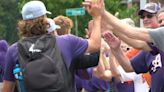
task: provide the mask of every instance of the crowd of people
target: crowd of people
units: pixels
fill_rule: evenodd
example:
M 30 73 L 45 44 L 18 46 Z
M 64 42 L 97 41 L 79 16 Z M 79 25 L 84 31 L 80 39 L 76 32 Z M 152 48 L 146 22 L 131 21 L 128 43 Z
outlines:
M 47 11 L 46 7 L 42 1 L 33 0 L 26 3 L 25 4 L 22 9 L 22 19 L 18 23 L 19 36 L 20 40 L 10 46 L 5 40 L 0 40 L 0 60 L 1 58 L 0 67 L 0 92 L 71 92 L 164 92 L 164 67 L 163 69 L 164 61 L 164 41 L 162 41 L 164 36 L 164 7 L 162 7 L 160 3 L 155 3 L 151 2 L 146 4 L 145 7 L 139 10 L 138 15 L 143 21 L 144 28 L 136 27 L 134 22 L 131 18 L 119 19 L 106 10 L 104 0 L 84 0 L 83 5 L 88 13 L 93 18 L 88 23 L 88 28 L 86 28 L 86 38 L 82 38 L 71 34 L 71 30 L 74 25 L 73 21 L 69 18 L 62 15 L 52 18 L 48 18 L 45 14 L 51 14 L 51 12 Z M 15 68 L 18 64 L 20 67 L 19 75 L 15 75 Z

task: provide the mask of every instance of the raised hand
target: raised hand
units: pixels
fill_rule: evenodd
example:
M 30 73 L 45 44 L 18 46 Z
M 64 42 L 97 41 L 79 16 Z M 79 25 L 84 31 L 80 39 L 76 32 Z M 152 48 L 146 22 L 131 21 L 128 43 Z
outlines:
M 113 34 L 111 32 L 107 31 L 103 33 L 104 40 L 107 42 L 111 49 L 118 50 L 116 49 L 120 48 L 121 41 Z
M 85 2 L 83 2 L 83 4 L 88 13 L 93 17 L 101 16 L 101 15 L 104 11 L 105 7 L 104 9 L 104 0 L 85 0 Z

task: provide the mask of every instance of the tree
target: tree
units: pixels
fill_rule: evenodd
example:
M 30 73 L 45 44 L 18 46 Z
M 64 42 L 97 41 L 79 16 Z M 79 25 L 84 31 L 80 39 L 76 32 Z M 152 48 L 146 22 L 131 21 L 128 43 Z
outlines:
M 0 23 L 0 34 L 1 38 L 6 39 L 9 43 L 13 43 L 17 41 L 18 40 L 17 31 L 17 24 L 18 20 L 22 19 L 21 16 L 21 9 L 26 2 L 31 1 L 29 0 L 0 0 L 0 18 L 1 16 Z M 78 8 L 82 7 L 82 0 L 40 0 L 44 2 L 47 8 L 47 10 L 51 11 L 53 13 L 50 15 L 48 15 L 48 17 L 53 18 L 59 15 L 66 15 L 65 13 L 66 9 L 71 8 Z M 106 5 L 107 10 L 114 14 L 117 12 L 119 12 L 119 16 L 117 17 L 122 18 L 130 17 L 135 20 L 136 20 L 135 14 L 137 10 L 137 6 L 133 7 L 129 9 L 128 10 L 127 6 L 121 3 L 121 0 L 104 0 Z M 85 32 L 84 30 L 88 23 L 88 22 L 91 18 L 91 16 L 89 16 L 86 12 L 86 15 L 82 16 L 78 16 L 78 24 L 79 22 L 78 29 L 79 27 L 78 35 L 82 37 L 84 37 Z M 69 17 L 74 21 L 75 21 L 74 18 L 75 17 Z M 73 29 L 72 33 L 75 33 L 74 28 Z
M 0 18 L 1 16 L 0 25 L 0 29 L 1 27 L 0 34 L 2 39 L 6 39 L 7 41 L 11 43 L 15 42 L 18 38 L 16 35 L 17 35 L 17 30 L 16 28 L 18 18 L 19 20 L 20 14 L 21 13 L 19 13 L 17 8 L 14 8 L 18 6 L 17 3 L 19 2 L 16 0 L 7 0 L 9 1 L 4 0 L 0 0 Z
M 115 15 L 117 13 L 120 15 L 116 16 L 121 19 L 126 18 L 130 18 L 135 21 L 136 25 L 139 21 L 138 22 L 139 18 L 140 17 L 135 16 L 137 15 L 137 11 L 139 7 L 138 8 L 137 4 L 133 4 L 132 6 L 134 6 L 129 8 L 126 6 L 128 5 L 121 2 L 123 0 L 106 0 L 105 5 L 106 3 L 106 7 L 108 11 Z

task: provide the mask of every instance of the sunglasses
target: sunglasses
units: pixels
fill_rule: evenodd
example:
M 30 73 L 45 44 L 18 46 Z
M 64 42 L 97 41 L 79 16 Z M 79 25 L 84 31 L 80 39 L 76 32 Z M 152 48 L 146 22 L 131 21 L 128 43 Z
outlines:
M 151 14 L 147 14 L 145 15 L 140 15 L 140 18 L 143 19 L 146 17 L 150 19 L 151 18 L 155 15 Z
M 160 25 L 162 22 L 163 21 L 164 21 L 164 20 L 160 20 L 158 22 Z

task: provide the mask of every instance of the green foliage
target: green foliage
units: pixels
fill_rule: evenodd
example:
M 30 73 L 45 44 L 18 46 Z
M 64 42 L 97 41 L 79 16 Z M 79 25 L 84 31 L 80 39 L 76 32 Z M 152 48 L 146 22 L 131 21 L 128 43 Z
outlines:
M 106 9 L 110 12 L 115 15 L 116 13 L 120 14 L 116 16 L 121 19 L 126 18 L 130 18 L 135 21 L 136 24 L 138 24 L 139 20 L 138 22 L 139 18 L 135 15 L 137 15 L 137 11 L 139 7 L 138 8 L 137 4 L 133 4 L 133 6 L 129 8 L 128 8 L 126 4 L 121 3 L 121 0 L 106 0 L 105 5 L 106 3 Z
M 19 21 L 21 18 L 21 9 L 26 2 L 31 1 L 29 0 L 0 0 L 0 18 L 1 16 L 0 23 L 0 38 L 6 39 L 8 42 L 12 43 L 18 40 L 16 25 L 17 26 L 18 19 Z M 53 18 L 59 15 L 66 15 L 65 13 L 66 9 L 71 8 L 78 8 L 82 7 L 82 0 L 40 0 L 44 2 L 47 8 L 47 10 L 51 11 L 53 13 L 50 15 L 48 15 L 48 17 Z M 135 16 L 136 11 L 137 9 L 137 5 L 133 5 L 133 7 L 129 9 L 128 9 L 126 5 L 121 4 L 121 0 L 104 0 L 106 5 L 106 9 L 113 14 L 114 14 L 117 12 L 119 12 L 119 18 L 125 18 L 129 17 L 135 20 L 135 21 L 137 20 Z M 79 32 L 78 30 L 78 35 L 82 37 L 84 36 L 85 32 L 84 30 L 88 23 L 88 22 L 91 18 L 91 16 L 89 16 L 86 12 L 86 15 L 82 16 L 78 16 L 78 26 Z M 74 21 L 75 21 L 75 18 L 73 17 L 69 17 Z M 72 31 L 73 29 L 72 33 L 76 33 L 75 32 L 73 27 Z
M 4 0 L 0 0 L 0 18 L 1 16 L 0 23 L 0 30 L 1 28 L 0 33 L 0 35 L 2 39 L 6 39 L 7 41 L 12 43 L 13 42 L 19 38 L 15 35 L 17 35 L 16 25 L 18 18 L 20 15 L 18 12 L 17 8 L 15 8 L 19 5 L 17 5 L 18 1 L 16 0 L 7 0 L 9 1 Z
M 63 15 L 66 16 L 66 12 L 65 14 L 66 9 L 73 8 L 78 8 L 82 7 L 82 0 L 81 1 L 77 0 L 43 0 L 43 1 L 46 5 L 48 10 L 52 12 L 52 15 L 47 15 L 52 18 L 53 18 L 59 15 Z M 87 23 L 89 20 L 90 16 L 86 14 L 85 16 L 78 16 L 78 35 L 80 36 L 84 36 L 85 33 L 84 28 L 85 30 L 84 25 L 87 25 Z M 73 16 L 67 16 L 70 18 L 75 22 L 75 17 Z M 71 32 L 74 34 L 75 34 L 75 27 L 74 27 Z

